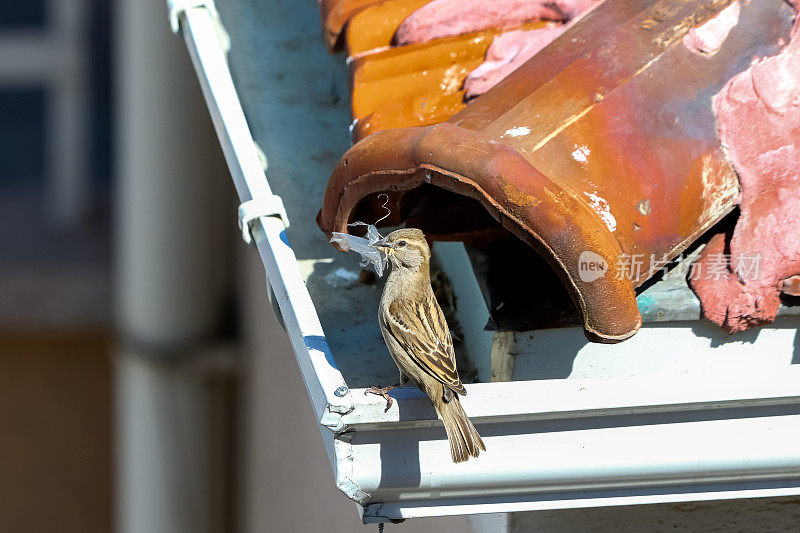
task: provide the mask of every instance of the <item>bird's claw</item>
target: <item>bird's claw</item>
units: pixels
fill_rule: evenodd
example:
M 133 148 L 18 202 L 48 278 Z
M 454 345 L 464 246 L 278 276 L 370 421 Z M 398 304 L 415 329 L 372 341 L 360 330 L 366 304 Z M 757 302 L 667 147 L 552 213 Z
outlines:
M 388 393 L 399 386 L 399 383 L 394 385 L 380 388 L 382 387 L 373 386 L 366 389 L 364 394 L 374 394 L 383 397 L 387 403 L 384 412 L 388 412 L 393 404 L 393 399 Z

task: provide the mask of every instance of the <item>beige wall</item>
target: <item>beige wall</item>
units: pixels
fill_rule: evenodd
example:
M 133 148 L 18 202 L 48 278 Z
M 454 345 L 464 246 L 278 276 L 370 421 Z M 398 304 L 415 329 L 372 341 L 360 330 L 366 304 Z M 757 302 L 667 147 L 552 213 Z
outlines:
M 105 533 L 111 530 L 111 380 L 108 333 L 104 331 L 75 332 L 31 330 L 26 332 L 0 331 L 0 531 L 6 533 L 32 533 L 56 531 L 63 533 Z

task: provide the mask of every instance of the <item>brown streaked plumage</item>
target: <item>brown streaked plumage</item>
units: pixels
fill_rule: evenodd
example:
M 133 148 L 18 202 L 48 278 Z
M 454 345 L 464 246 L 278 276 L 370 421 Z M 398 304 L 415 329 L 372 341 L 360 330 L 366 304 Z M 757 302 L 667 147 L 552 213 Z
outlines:
M 390 353 L 401 373 L 401 384 L 411 380 L 428 395 L 444 424 L 450 445 L 452 461 L 461 462 L 477 456 L 486 447 L 461 406 L 458 396 L 467 394 L 458 374 L 451 335 L 443 313 L 435 298 L 431 287 L 429 270 L 430 250 L 421 230 L 408 228 L 394 231 L 376 245 L 386 250 L 392 266 L 380 303 L 379 320 L 381 331 Z M 369 390 L 389 398 L 386 394 L 393 386 L 381 389 L 375 388 Z

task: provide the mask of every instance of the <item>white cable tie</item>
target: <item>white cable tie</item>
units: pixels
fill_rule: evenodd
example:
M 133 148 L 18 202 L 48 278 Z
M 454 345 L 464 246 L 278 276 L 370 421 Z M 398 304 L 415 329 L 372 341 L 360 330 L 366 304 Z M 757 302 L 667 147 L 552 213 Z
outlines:
M 251 244 L 253 240 L 251 230 L 251 223 L 260 218 L 272 216 L 280 218 L 286 228 L 289 228 L 289 220 L 284 205 L 280 196 L 272 195 L 271 197 L 255 199 L 250 200 L 243 203 L 238 207 L 238 224 L 242 234 L 242 238 L 246 244 Z
M 169 13 L 169 17 L 171 28 L 174 33 L 178 33 L 180 27 L 179 24 L 179 15 L 188 9 L 195 8 L 204 8 L 208 9 L 211 15 L 214 20 L 219 20 L 219 15 L 215 5 L 214 0 L 168 0 L 167 2 Z

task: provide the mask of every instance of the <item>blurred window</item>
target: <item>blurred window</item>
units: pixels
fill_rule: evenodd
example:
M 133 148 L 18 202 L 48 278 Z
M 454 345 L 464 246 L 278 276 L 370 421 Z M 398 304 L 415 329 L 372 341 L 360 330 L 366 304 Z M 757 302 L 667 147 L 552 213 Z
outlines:
M 45 0 L 0 0 L 0 31 L 12 29 L 18 29 L 41 28 L 45 26 L 46 22 L 46 11 Z
M 0 92 L 0 162 L 0 193 L 41 190 L 44 181 L 45 109 L 46 91 L 42 88 L 13 88 L 1 87 Z

